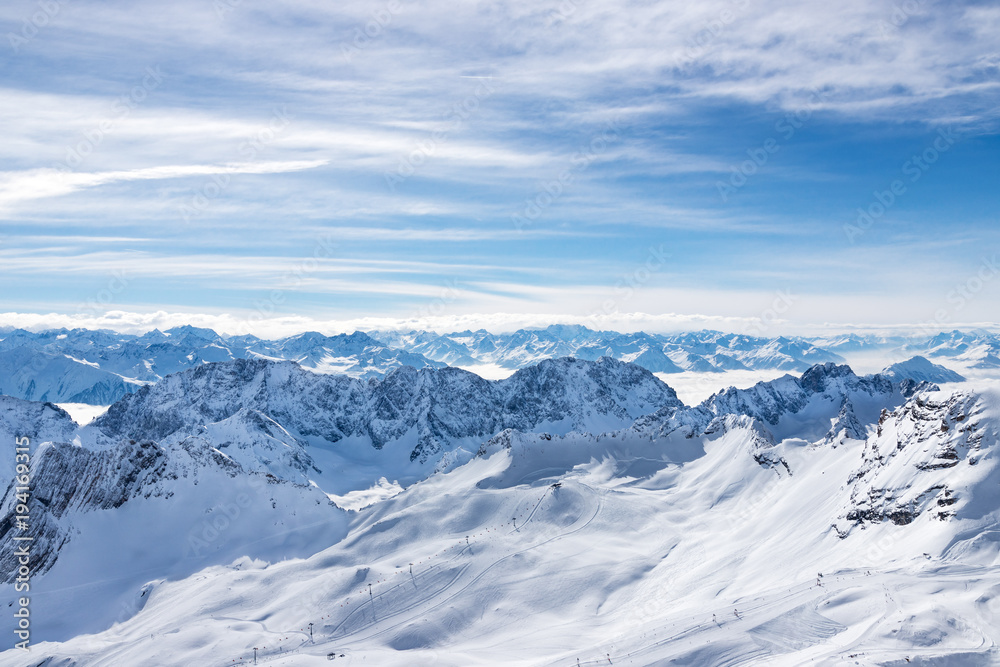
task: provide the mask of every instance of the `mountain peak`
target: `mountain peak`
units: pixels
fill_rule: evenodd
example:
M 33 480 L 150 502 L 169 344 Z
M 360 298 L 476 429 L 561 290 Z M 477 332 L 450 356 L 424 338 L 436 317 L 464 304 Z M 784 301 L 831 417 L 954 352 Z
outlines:
M 819 392 L 824 390 L 828 379 L 846 377 L 857 377 L 849 365 L 839 365 L 833 362 L 827 362 L 822 364 L 817 364 L 811 367 L 802 374 L 800 381 L 804 388 Z
M 920 382 L 936 383 L 957 382 L 965 381 L 965 377 L 941 365 L 935 364 L 924 357 L 917 355 L 908 360 L 890 365 L 882 371 L 882 375 L 886 375 L 896 381 L 908 379 Z
M 189 336 L 191 337 L 203 339 L 207 341 L 213 341 L 219 338 L 219 334 L 212 329 L 195 327 L 190 325 L 184 325 L 165 330 L 163 333 L 180 338 Z

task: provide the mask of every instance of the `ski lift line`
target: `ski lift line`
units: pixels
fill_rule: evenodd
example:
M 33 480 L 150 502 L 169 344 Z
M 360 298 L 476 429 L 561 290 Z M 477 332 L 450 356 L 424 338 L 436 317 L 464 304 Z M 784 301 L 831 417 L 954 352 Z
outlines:
M 594 515 L 582 526 L 574 530 L 556 536 L 520 551 L 508 555 L 496 561 L 489 566 L 466 586 L 461 589 L 459 593 L 463 591 L 470 586 L 475 583 L 485 575 L 488 571 L 501 562 L 515 555 L 520 554 L 569 535 L 583 529 L 593 521 L 602 508 L 603 504 L 599 497 L 598 502 L 598 507 Z M 553 488 L 557 488 L 554 486 L 549 486 L 539 499 L 522 525 L 522 526 L 528 523 L 535 513 L 547 494 Z M 385 620 L 398 615 L 427 600 L 416 601 L 414 604 L 399 610 L 388 616 L 384 616 L 381 620 Z M 455 578 L 447 584 L 442 590 L 446 590 L 464 573 L 468 566 L 461 568 Z M 330 633 L 333 634 L 342 627 L 344 623 L 354 615 L 354 610 L 344 618 L 338 626 Z M 462 555 L 466 550 L 471 548 L 471 545 L 466 545 L 456 556 L 451 559 L 452 561 Z M 380 593 L 379 596 L 380 598 L 399 587 L 400 586 L 394 586 L 389 589 Z M 432 566 L 431 569 L 417 575 L 426 574 L 440 567 L 440 564 Z M 349 604 L 350 600 L 348 597 L 338 608 L 342 608 Z M 381 634 L 389 630 L 385 630 L 370 636 L 372 638 Z M 447 598 L 451 601 L 458 593 Z M 372 601 L 375 601 L 371 590 L 368 591 L 372 597 Z M 473 537 L 485 535 L 485 533 L 479 533 Z M 381 583 L 388 580 L 379 580 L 374 583 Z M 444 552 L 440 552 L 433 557 L 438 557 Z M 486 533 L 492 532 L 490 528 L 487 528 Z M 461 542 L 452 546 L 461 546 Z M 434 609 L 441 605 L 436 605 L 430 609 Z M 329 615 L 319 619 L 322 620 L 329 617 Z M 298 648 L 306 644 L 305 640 Z M 589 489 L 593 491 L 592 487 L 585 485 Z M 422 564 L 424 561 L 418 561 L 418 564 Z M 373 624 L 379 621 L 373 619 Z M 358 593 L 363 594 L 363 590 Z M 346 637 L 354 633 L 349 633 Z M 426 560 L 430 561 L 430 557 Z M 361 609 L 356 607 L 355 609 Z M 493 528 L 498 528 L 494 526 Z
M 441 563 L 410 576 L 415 580 L 417 577 L 424 578 L 438 570 L 445 564 Z M 409 584 L 399 584 L 379 593 L 380 598 L 391 593 L 395 590 Z M 349 619 L 353 617 L 355 612 L 352 611 L 348 616 L 343 619 L 332 632 L 331 634 L 336 633 Z M 465 547 L 445 563 L 456 561 L 470 547 Z M 409 610 L 414 605 L 412 605 L 382 618 L 385 620 L 405 611 Z M 469 565 L 465 565 L 459 572 L 456 578 L 462 574 Z M 451 581 L 444 587 L 446 588 L 455 582 Z M 349 633 L 337 639 L 349 636 L 353 633 Z M 425 601 L 421 600 L 414 604 Z
M 503 562 L 509 559 L 540 547 L 551 542 L 562 539 L 578 532 L 588 527 L 600 513 L 603 507 L 603 498 L 598 495 L 598 505 L 593 515 L 579 527 L 561 534 L 553 536 L 536 544 L 520 550 L 511 553 L 495 561 L 487 567 L 478 575 L 455 593 L 433 606 L 427 609 L 428 613 L 448 603 L 480 580 L 492 569 Z M 388 629 L 383 631 L 387 633 Z
M 711 629 L 714 624 L 706 621 L 687 627 L 684 631 L 667 636 L 662 639 L 625 654 L 616 656 L 608 656 L 617 659 L 621 659 L 639 655 L 655 648 L 659 648 L 666 644 L 677 640 L 697 630 L 707 629 Z M 577 532 L 585 528 L 596 518 L 603 506 L 603 503 L 599 496 L 597 512 L 584 524 L 576 529 L 551 538 L 529 548 L 508 555 L 496 561 L 492 564 L 471 582 L 455 594 L 449 597 L 445 602 L 449 601 L 480 579 L 493 567 L 503 561 L 513 556 L 533 549 L 553 541 Z M 778 601 L 789 603 L 793 603 L 792 598 L 800 595 L 814 588 L 814 584 L 808 582 L 804 582 L 788 589 L 788 595 Z M 844 576 L 848 576 L 848 581 L 852 581 L 860 576 L 864 568 L 854 568 L 838 571 L 840 582 L 843 583 Z M 753 600 L 761 600 L 761 604 L 749 606 L 744 606 L 744 611 L 743 616 L 746 616 L 747 610 L 752 611 L 774 606 L 773 603 L 769 604 L 766 602 L 764 597 L 758 597 Z M 383 618 L 383 620 L 396 616 L 409 610 L 427 600 L 420 600 Z M 464 572 L 468 566 L 462 568 L 453 580 L 447 584 L 440 590 L 447 590 Z M 276 653 L 273 652 L 259 657 L 269 661 L 272 657 L 284 657 L 285 653 Z M 596 665 L 603 664 L 602 660 L 589 660 L 585 662 L 578 661 L 580 665 Z M 392 626 L 367 637 L 369 639 L 379 636 L 396 628 Z M 291 655 L 291 651 L 297 651 L 307 644 L 308 642 L 304 640 L 299 646 L 291 649 L 287 655 Z M 334 631 L 343 625 L 353 614 L 353 611 L 349 616 L 342 621 Z M 380 594 L 380 597 L 399 587 L 395 586 Z M 342 639 L 348 637 L 354 633 L 350 633 L 340 638 L 331 637 L 331 639 Z M 259 621 L 249 621 L 259 623 L 266 631 L 271 632 Z M 242 621 L 246 622 L 246 619 L 232 618 L 228 620 Z M 235 659 L 232 663 L 225 664 L 250 664 L 246 662 L 235 663 Z M 466 550 L 464 548 L 456 557 L 450 560 L 454 560 Z M 434 610 L 443 603 L 440 603 L 429 609 Z M 221 619 L 226 619 L 230 617 L 218 617 Z M 328 615 L 321 618 L 328 618 L 332 615 Z M 240 656 L 239 660 L 243 661 L 245 659 Z M 349 605 L 349 599 L 344 603 Z M 727 612 L 730 606 L 725 606 Z M 435 570 L 440 566 L 434 565 Z M 740 601 L 735 599 L 734 604 Z M 427 570 L 426 574 L 432 570 Z M 960 577 L 963 573 L 958 573 Z
M 527 518 L 523 521 L 522 526 L 527 525 L 533 517 L 538 508 L 552 487 L 548 487 L 536 503 L 532 509 L 528 514 Z M 510 532 L 516 532 L 517 528 L 515 531 Z
M 581 525 L 574 529 L 561 534 L 553 536 L 536 544 L 510 554 L 499 559 L 488 566 L 467 584 L 443 600 L 425 610 L 425 613 L 433 611 L 438 608 L 449 603 L 488 574 L 492 569 L 501 563 L 513 557 L 527 552 L 557 540 L 567 537 L 584 529 L 591 524 L 600 513 L 603 508 L 603 495 L 597 494 L 597 507 L 593 515 Z M 389 626 L 364 637 L 367 641 L 398 629 L 398 626 Z M 388 617 L 383 617 L 383 620 L 399 615 L 427 601 L 428 597 L 395 612 Z M 441 591 L 448 590 L 467 569 L 467 564 L 454 579 L 441 589 Z M 342 640 L 354 633 L 349 633 L 335 639 Z M 338 630 L 348 620 L 346 619 L 338 625 Z
M 410 611 L 454 585 L 464 574 L 470 566 L 465 565 L 457 571 L 453 577 L 429 596 L 418 599 L 405 606 L 401 607 L 381 616 L 378 622 L 383 622 Z M 364 607 L 356 609 L 346 616 L 330 633 L 330 640 L 342 641 L 355 634 L 370 629 L 375 623 L 370 623 L 353 631 L 340 635 L 336 634 L 358 613 L 364 614 Z M 386 632 L 396 629 L 395 625 L 367 636 L 366 639 L 370 639 Z M 391 591 L 380 593 L 380 598 Z

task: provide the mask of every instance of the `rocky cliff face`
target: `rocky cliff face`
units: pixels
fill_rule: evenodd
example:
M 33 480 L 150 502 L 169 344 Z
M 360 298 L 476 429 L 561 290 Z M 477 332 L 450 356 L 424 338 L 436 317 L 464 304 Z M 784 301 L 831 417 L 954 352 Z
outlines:
M 996 442 L 996 426 L 983 423 L 983 398 L 960 392 L 953 394 L 920 393 L 894 411 L 882 411 L 876 431 L 866 442 L 860 465 L 849 479 L 850 501 L 837 523 L 837 531 L 844 536 L 856 527 L 888 520 L 898 525 L 909 524 L 920 515 L 929 513 L 936 519 L 946 520 L 960 513 L 976 515 L 975 499 L 992 510 L 997 508 L 984 498 L 972 499 L 971 489 L 986 472 L 981 463 L 985 456 L 996 457 L 994 449 L 984 447 L 987 440 Z
M 831 441 L 841 436 L 857 439 L 866 438 L 866 425 L 873 423 L 882 408 L 900 405 L 904 399 L 904 390 L 912 390 L 911 383 L 894 383 L 892 379 L 883 375 L 857 376 L 849 366 L 827 363 L 811 367 L 798 378 L 787 376 L 773 381 L 760 383 L 748 389 L 730 388 L 707 399 L 702 406 L 714 414 L 739 414 L 752 416 L 767 424 L 779 439 L 795 436 L 809 440 L 822 439 Z M 807 430 L 796 416 L 808 414 L 811 425 Z
M 31 451 L 35 450 L 41 443 L 48 441 L 70 441 L 78 427 L 67 412 L 50 403 L 34 402 L 0 395 L 0 437 L 3 454 L 0 458 L 0 477 L 5 481 L 10 480 L 14 472 L 14 448 L 15 438 L 29 437 Z
M 11 583 L 17 570 L 17 559 L 14 552 L 20 545 L 11 538 L 15 535 L 32 537 L 30 567 L 34 573 L 43 574 L 53 565 L 61 548 L 70 538 L 72 531 L 61 522 L 72 513 L 114 509 L 136 496 L 148 497 L 170 493 L 164 481 L 183 473 L 170 468 L 166 452 L 152 442 L 126 443 L 112 450 L 97 452 L 67 444 L 46 443 L 36 452 L 33 463 L 30 490 L 28 531 L 17 530 L 14 524 L 16 506 L 18 501 L 13 484 L 8 488 L 0 504 L 0 571 L 6 583 Z
M 254 462 L 257 471 L 249 470 L 231 457 L 195 438 L 164 446 L 151 441 L 125 441 L 111 447 L 97 451 L 67 443 L 44 443 L 33 456 L 27 532 L 14 524 L 18 499 L 12 483 L 0 501 L 0 579 L 12 583 L 17 571 L 17 536 L 31 536 L 31 568 L 35 577 L 53 568 L 67 544 L 80 537 L 81 527 L 101 514 L 139 518 L 140 524 L 165 522 L 129 530 L 126 523 L 113 535 L 104 535 L 108 548 L 123 551 L 159 551 L 166 562 L 172 556 L 198 567 L 199 558 L 224 545 L 216 538 L 239 519 L 260 538 L 297 522 L 296 517 L 307 516 L 334 524 L 344 524 L 343 513 L 319 489 L 276 477 L 259 461 Z M 169 540 L 144 545 L 143 529 Z M 223 514 L 221 524 L 215 514 Z
M 608 359 L 593 362 L 565 359 L 546 361 L 501 381 L 489 381 L 459 369 L 398 369 L 382 380 L 364 381 L 341 376 L 317 375 L 288 362 L 250 361 L 244 360 L 205 366 L 167 378 L 117 402 L 93 425 L 109 437 L 160 440 L 178 434 L 192 434 L 197 426 L 224 421 L 246 408 L 264 414 L 298 436 L 320 438 L 334 444 L 347 437 L 365 438 L 377 449 L 408 436 L 414 439 L 410 460 L 427 460 L 463 440 L 488 438 L 503 429 L 604 430 L 623 427 L 639 416 L 663 406 L 682 406 L 673 390 L 643 368 Z

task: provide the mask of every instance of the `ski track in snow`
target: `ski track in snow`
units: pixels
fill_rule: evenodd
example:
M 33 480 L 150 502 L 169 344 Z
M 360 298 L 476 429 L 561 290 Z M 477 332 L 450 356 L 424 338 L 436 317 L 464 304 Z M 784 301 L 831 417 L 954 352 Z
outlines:
M 877 583 L 884 589 L 886 602 L 882 616 L 868 626 L 846 627 L 808 649 L 783 658 L 766 649 L 748 650 L 741 654 L 724 657 L 710 664 L 719 667 L 733 667 L 756 664 L 768 657 L 767 664 L 806 665 L 828 660 L 831 653 L 847 654 L 863 644 L 865 638 L 874 633 L 900 609 L 888 588 L 890 583 L 899 581 L 895 572 L 879 572 L 868 575 L 862 570 L 825 575 L 822 589 L 826 594 L 817 600 L 819 585 L 806 583 L 767 596 L 753 599 L 749 605 L 736 599 L 734 605 L 706 610 L 708 614 L 716 614 L 722 621 L 718 623 L 700 620 L 705 615 L 672 621 L 671 634 L 626 653 L 610 654 L 613 664 L 659 664 L 645 660 L 668 660 L 668 655 L 657 655 L 657 649 L 667 648 L 688 637 L 698 637 L 698 643 L 689 642 L 684 648 L 684 653 L 708 647 L 721 638 L 712 630 L 714 626 L 730 635 L 735 632 L 748 633 L 805 605 L 817 607 L 836 594 L 856 588 L 858 583 Z M 589 665 L 607 664 L 607 658 L 571 660 L 562 658 L 541 664 L 553 667 L 570 664 Z M 921 649 L 914 647 L 904 650 L 908 656 L 939 653 L 940 649 Z M 979 644 L 964 648 L 969 651 L 981 651 L 987 644 L 994 645 L 984 633 Z M 969 573 L 965 568 L 945 576 L 964 579 Z M 860 664 L 880 664 L 870 660 L 882 660 L 888 657 L 867 655 L 868 661 Z M 799 625 L 800 635 L 808 636 L 809 625 Z M 733 619 L 731 611 L 738 608 L 741 618 Z M 872 578 L 886 580 L 881 582 L 871 582 Z M 675 647 L 670 653 L 678 653 Z
M 452 589 L 472 566 L 466 563 L 441 586 L 429 590 L 426 594 L 387 614 L 381 614 L 371 606 L 412 585 L 422 591 L 428 588 L 428 580 L 433 581 L 435 574 L 447 574 L 441 569 L 472 551 L 478 542 L 471 542 L 447 560 L 439 562 L 411 577 L 409 582 L 400 583 L 373 595 L 369 604 L 361 603 L 351 610 L 329 633 L 329 638 L 324 641 L 303 642 L 295 651 L 308 646 L 320 646 L 336 644 L 342 650 L 350 651 L 353 644 L 367 641 L 381 637 L 401 627 L 412 620 L 415 615 L 425 615 L 450 603 L 484 578 L 497 566 L 515 557 L 586 529 L 600 513 L 603 504 L 600 491 L 580 483 L 597 498 L 592 514 L 585 520 L 576 522 L 571 529 L 550 537 L 530 546 L 504 555 L 483 568 L 461 587 L 442 599 L 436 599 Z M 356 630 L 342 634 L 337 633 L 353 619 L 374 612 L 374 617 Z M 263 652 L 259 651 L 257 657 L 258 663 L 288 657 L 292 651 L 278 652 L 270 650 Z M 523 525 L 527 525 L 551 490 L 549 486 L 527 516 Z M 252 659 L 241 658 L 235 662 L 231 659 L 217 664 L 224 665 L 254 664 Z M 257 623 L 267 632 L 271 632 L 259 621 L 232 618 L 229 620 Z M 430 602 L 434 603 L 414 614 L 404 615 Z M 504 534 L 508 537 L 520 531 L 519 527 Z M 485 531 L 498 534 L 499 526 Z M 386 622 L 399 617 L 403 618 L 391 624 Z M 423 586 L 416 585 L 421 581 L 425 582 Z M 224 620 L 230 617 L 213 617 Z M 396 571 L 396 575 L 408 573 Z M 276 633 L 287 635 L 292 632 Z
M 740 646 L 714 656 L 711 665 L 719 667 L 737 667 L 762 663 L 795 665 L 816 664 L 827 661 L 831 653 L 865 660 L 857 664 L 875 664 L 891 656 L 879 656 L 872 652 L 852 653 L 901 611 L 889 586 L 903 587 L 911 576 L 897 571 L 874 571 L 854 569 L 825 574 L 821 585 L 810 581 L 748 599 L 741 599 L 659 626 L 649 639 L 628 651 L 610 654 L 611 664 L 650 665 L 702 649 L 709 649 L 717 642 L 737 636 L 754 637 L 755 632 L 767 624 L 793 615 L 792 625 L 783 629 L 796 631 L 787 638 L 792 644 L 805 642 L 813 644 L 786 656 L 772 651 L 766 646 Z M 497 566 L 514 557 L 584 530 L 600 515 L 605 492 L 580 483 L 596 498 L 596 507 L 585 520 L 581 518 L 568 530 L 494 560 L 456 590 L 455 586 L 472 569 L 470 564 L 463 565 L 442 585 L 434 587 L 432 581 L 443 568 L 470 553 L 481 542 L 470 542 L 451 557 L 412 577 L 410 582 L 395 585 L 374 595 L 375 617 L 371 618 L 371 604 L 365 603 L 354 609 L 324 638 L 317 633 L 316 641 L 304 641 L 293 650 L 337 647 L 337 653 L 351 654 L 355 647 L 384 636 L 404 626 L 416 617 L 428 615 L 457 599 L 482 580 Z M 866 625 L 843 626 L 814 612 L 826 602 L 849 590 L 870 589 L 874 584 L 884 592 L 884 604 L 880 617 Z M 384 616 L 376 611 L 378 603 L 411 585 L 425 594 Z M 608 658 L 567 654 L 559 659 L 522 662 L 526 665 L 548 666 L 608 664 Z M 916 575 L 965 581 L 971 575 L 987 573 L 977 568 L 958 566 Z M 293 658 L 291 651 L 258 653 L 258 662 L 272 662 Z M 358 614 L 369 617 L 359 629 L 343 634 L 337 633 Z M 906 650 L 907 656 L 934 655 L 940 649 L 912 647 Z M 990 640 L 981 630 L 982 642 L 964 648 L 970 651 L 982 651 Z M 548 489 L 529 514 L 525 526 L 549 493 Z M 813 610 L 813 615 L 793 614 L 800 609 Z M 522 531 L 520 527 L 502 534 L 509 537 Z M 218 664 L 253 664 L 249 660 Z M 720 620 L 716 622 L 705 619 L 712 613 Z

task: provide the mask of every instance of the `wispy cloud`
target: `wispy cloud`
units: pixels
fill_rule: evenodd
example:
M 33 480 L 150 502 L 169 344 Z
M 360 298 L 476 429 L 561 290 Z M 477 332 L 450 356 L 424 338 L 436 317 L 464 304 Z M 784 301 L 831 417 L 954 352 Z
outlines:
M 768 295 L 792 282 L 816 294 L 792 317 L 843 321 L 870 311 L 872 320 L 917 318 L 919 298 L 947 293 L 980 259 L 966 246 L 947 243 L 952 233 L 991 241 L 996 207 L 990 177 L 996 150 L 1000 72 L 1000 9 L 973 2 L 861 0 L 805 5 L 787 0 L 709 0 L 697 3 L 555 0 L 401 5 L 375 39 L 356 40 L 374 14 L 371 2 L 301 0 L 268 4 L 140 1 L 125 8 L 94 0 L 75 0 L 32 38 L 9 49 L 0 83 L 4 138 L 0 145 L 0 226 L 6 235 L 0 278 L 40 308 L 71 298 L 57 288 L 69 276 L 99 284 L 110 266 L 124 266 L 138 277 L 120 297 L 123 306 L 227 309 L 274 285 L 320 233 L 336 235 L 345 261 L 319 269 L 289 308 L 367 308 L 384 316 L 409 313 L 451 280 L 463 284 L 449 306 L 471 313 L 575 310 L 580 317 L 654 246 L 670 247 L 672 261 L 627 308 L 647 312 L 740 313 L 741 294 Z M 946 125 L 965 137 L 866 233 L 864 249 L 847 245 L 840 229 L 899 175 L 902 162 L 923 152 L 937 127 Z M 928 240 L 938 254 L 889 245 L 901 229 Z M 0 16 L 16 32 L 35 7 L 7 2 Z M 717 183 L 752 173 L 734 196 L 720 200 Z M 234 178 L 204 206 L 192 206 L 220 175 Z M 512 217 L 531 209 L 531 224 L 517 226 Z M 999 302 L 984 289 L 975 308 Z M 63 284 L 67 294 L 90 289 Z
M 17 172 L 0 172 L 0 207 L 20 202 L 69 194 L 78 190 L 124 181 L 161 180 L 197 176 L 208 176 L 222 174 L 264 174 L 289 172 L 315 168 L 327 164 L 326 160 L 310 161 L 239 163 L 220 165 L 175 165 L 118 171 L 83 173 L 44 168 Z

